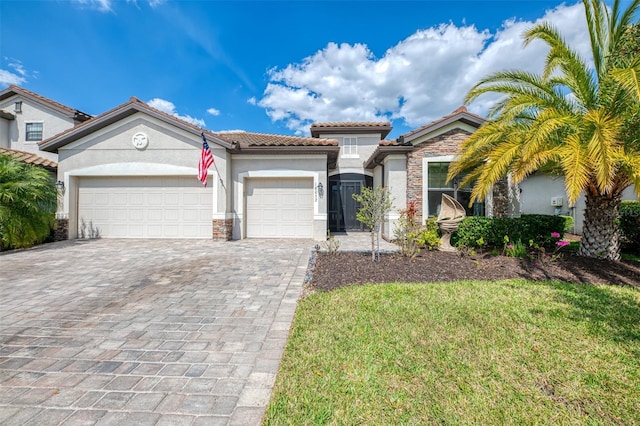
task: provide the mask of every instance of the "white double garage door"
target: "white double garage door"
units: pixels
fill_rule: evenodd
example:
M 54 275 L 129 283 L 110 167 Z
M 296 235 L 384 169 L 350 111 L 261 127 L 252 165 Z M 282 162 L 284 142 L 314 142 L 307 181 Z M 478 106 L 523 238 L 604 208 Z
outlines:
M 207 189 L 193 177 L 84 177 L 79 179 L 78 194 L 78 233 L 87 235 L 93 230 L 97 230 L 100 236 L 106 238 L 212 238 L 213 191 L 210 183 Z M 245 180 L 246 238 L 311 238 L 313 227 L 313 179 L 283 178 L 262 178 Z

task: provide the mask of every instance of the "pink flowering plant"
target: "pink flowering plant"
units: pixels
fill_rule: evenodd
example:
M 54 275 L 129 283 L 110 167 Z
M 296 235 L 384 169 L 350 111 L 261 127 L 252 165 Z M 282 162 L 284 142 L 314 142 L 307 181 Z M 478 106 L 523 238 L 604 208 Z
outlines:
M 554 248 L 549 253 L 545 247 L 540 245 L 533 240 L 529 240 L 528 246 L 523 243 L 519 239 L 516 243 L 511 242 L 509 237 L 505 235 L 504 240 L 503 255 L 509 257 L 528 258 L 537 262 L 535 264 L 545 264 L 556 260 L 562 257 L 561 249 L 571 244 L 570 242 L 565 240 L 561 240 L 561 234 L 557 232 L 553 232 L 549 235 L 554 243 Z

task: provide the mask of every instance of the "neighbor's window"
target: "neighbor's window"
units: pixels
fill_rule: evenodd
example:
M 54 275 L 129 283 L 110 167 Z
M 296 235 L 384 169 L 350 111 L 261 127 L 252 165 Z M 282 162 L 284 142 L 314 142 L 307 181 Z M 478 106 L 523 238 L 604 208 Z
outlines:
M 41 141 L 43 137 L 43 122 L 26 122 L 26 141 Z
M 454 198 L 464 207 L 468 215 L 484 215 L 484 207 L 483 203 L 474 203 L 473 207 L 468 207 L 471 195 L 472 188 L 471 184 L 460 188 L 456 183 L 461 179 L 455 179 L 447 183 L 446 181 L 450 162 L 428 162 L 428 210 L 429 216 L 437 216 L 440 211 L 442 194 L 444 193 Z
M 357 137 L 344 137 L 343 140 L 343 156 L 356 156 L 358 155 L 357 150 Z

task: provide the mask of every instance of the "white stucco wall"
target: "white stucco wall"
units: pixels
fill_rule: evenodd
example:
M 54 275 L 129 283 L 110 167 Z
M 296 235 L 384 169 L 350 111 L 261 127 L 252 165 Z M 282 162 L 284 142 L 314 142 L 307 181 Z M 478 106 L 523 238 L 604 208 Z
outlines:
M 38 141 L 26 142 L 26 122 L 43 122 L 43 140 L 56 135 L 74 126 L 74 120 L 54 110 L 32 102 L 19 96 L 13 96 L 0 102 L 0 108 L 15 115 L 15 119 L 9 122 L 8 129 L 8 148 L 24 151 L 36 153 L 40 156 L 52 160 L 57 160 L 57 154 L 39 150 Z M 16 101 L 22 101 L 22 112 L 18 113 L 14 112 L 14 107 Z M 1 136 L 6 133 L 0 133 Z
M 313 178 L 314 191 L 320 182 L 325 190 L 322 198 L 315 196 L 313 210 L 313 239 L 320 241 L 325 240 L 328 227 L 327 220 L 327 196 L 328 186 L 326 169 L 327 159 L 326 154 L 303 155 L 231 155 L 232 187 L 232 206 L 234 217 L 233 239 L 240 239 L 245 238 L 246 225 L 244 219 L 244 199 L 245 179 L 265 177 L 273 178 L 280 177 L 293 178 L 297 177 L 306 178 Z
M 58 179 L 63 180 L 66 188 L 63 205 L 59 207 L 59 214 L 68 216 L 70 224 L 70 238 L 73 238 L 72 231 L 77 228 L 77 201 L 78 179 L 84 176 L 192 176 L 195 181 L 197 177 L 197 168 L 202 145 L 201 137 L 179 129 L 141 113 L 132 116 L 92 133 L 59 149 L 58 164 Z M 210 141 L 210 146 L 214 159 L 215 165 L 210 167 L 209 173 L 214 183 L 203 191 L 214 191 L 214 202 L 212 208 L 212 220 L 228 217 L 225 188 L 230 184 L 225 179 L 227 173 L 228 155 L 225 149 Z M 145 149 L 137 149 L 133 146 L 132 137 L 139 132 L 144 132 L 148 137 L 149 143 Z M 216 167 L 223 179 L 223 184 L 218 178 Z

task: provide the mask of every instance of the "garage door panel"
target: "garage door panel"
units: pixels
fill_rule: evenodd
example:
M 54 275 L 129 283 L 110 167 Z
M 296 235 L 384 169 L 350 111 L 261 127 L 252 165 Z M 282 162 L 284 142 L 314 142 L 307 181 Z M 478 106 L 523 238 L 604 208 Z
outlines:
M 193 177 L 106 177 L 96 178 L 81 178 L 79 184 L 78 221 L 84 219 L 88 226 L 90 221 L 100 230 L 101 237 L 110 238 L 211 238 L 211 222 L 213 202 L 211 188 L 206 189 Z
M 313 229 L 313 180 L 309 178 L 266 178 L 264 179 L 248 179 L 246 183 L 246 235 L 250 238 L 311 238 Z

